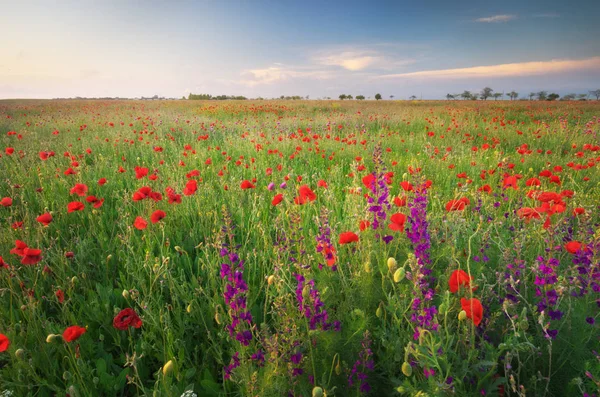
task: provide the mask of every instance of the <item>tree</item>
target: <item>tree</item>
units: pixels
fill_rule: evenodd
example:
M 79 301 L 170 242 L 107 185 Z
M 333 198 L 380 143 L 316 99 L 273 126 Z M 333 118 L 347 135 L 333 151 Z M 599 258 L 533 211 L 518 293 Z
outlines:
M 504 95 L 505 94 L 501 93 L 495 92 L 497 93 L 492 94 L 492 96 L 494 99 L 495 100 L 496 100 Z
M 375 96 L 376 101 L 377 100 L 381 100 L 382 98 L 381 94 L 377 93 Z
M 493 89 L 490 88 L 490 87 L 486 87 L 481 91 L 480 96 L 483 100 L 485 100 L 490 97 L 492 97 Z
M 414 95 L 413 95 L 408 98 L 411 100 L 415 100 L 418 98 Z
M 595 90 L 589 91 L 589 93 L 590 95 L 595 96 L 596 100 L 600 100 L 600 89 Z
M 471 97 L 472 100 L 478 100 L 479 98 L 479 94 L 473 94 Z
M 461 94 L 458 95 L 465 100 L 473 99 L 472 98 L 473 96 L 471 92 L 466 90 Z
M 353 98 L 353 96 L 349 94 L 345 96 L 348 98 L 346 99 L 352 100 Z
M 559 98 L 560 97 L 559 95 L 555 93 L 552 93 L 548 95 L 547 98 L 548 101 L 553 101 Z
M 391 100 L 392 99 L 394 98 L 394 95 L 391 95 L 389 96 Z
M 358 100 L 363 100 L 366 98 L 362 95 L 357 95 L 356 98 Z
M 570 101 L 575 99 L 577 95 L 573 93 L 565 95 L 560 99 L 566 101 Z
M 547 97 L 548 95 L 546 91 L 541 91 L 537 93 L 534 95 L 538 97 L 538 100 L 542 101 L 547 100 Z
M 339 99 L 342 100 L 346 99 L 347 98 L 346 94 L 341 94 L 340 96 L 339 94 Z
M 448 93 L 446 96 L 447 100 L 451 100 L 455 99 L 455 95 Z
M 588 94 L 578 94 L 577 96 L 578 100 L 583 101 L 587 100 L 588 96 Z
M 511 100 L 513 100 L 517 98 L 519 94 L 515 91 L 514 90 L 510 92 L 509 91 L 508 96 L 509 96 Z
M 532 98 L 536 96 L 536 93 L 532 92 L 529 94 L 529 99 L 531 102 Z

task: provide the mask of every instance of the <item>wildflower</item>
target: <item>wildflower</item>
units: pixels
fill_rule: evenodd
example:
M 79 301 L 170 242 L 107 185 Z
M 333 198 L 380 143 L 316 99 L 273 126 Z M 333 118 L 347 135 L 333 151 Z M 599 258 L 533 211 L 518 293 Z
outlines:
M 130 308 L 127 308 L 122 310 L 114 317 L 113 322 L 113 327 L 119 330 L 127 330 L 129 326 L 136 328 L 140 328 L 142 325 L 142 321 L 134 310 Z
M 461 307 L 466 313 L 467 318 L 471 319 L 475 326 L 479 326 L 480 323 L 483 317 L 483 307 L 480 301 L 476 298 L 469 299 L 461 298 Z
M 10 341 L 6 335 L 0 333 L 0 352 L 3 352 L 7 350 L 10 345 Z
M 62 335 L 64 340 L 67 342 L 71 342 L 76 340 L 83 335 L 87 331 L 86 328 L 81 327 L 76 325 L 66 328 Z

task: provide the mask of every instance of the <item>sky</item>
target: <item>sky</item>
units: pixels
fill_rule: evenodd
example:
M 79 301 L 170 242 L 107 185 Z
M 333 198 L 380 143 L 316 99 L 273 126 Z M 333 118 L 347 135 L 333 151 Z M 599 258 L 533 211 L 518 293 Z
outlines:
M 0 0 L 0 98 L 117 97 L 163 96 L 180 98 L 190 93 L 272 98 L 282 95 L 298 95 L 314 99 L 348 94 L 371 97 L 380 92 L 384 98 L 405 99 L 413 95 L 425 99 L 444 99 L 447 93 L 477 92 L 487 85 L 498 92 L 517 91 L 523 98 L 533 91 L 544 90 L 561 94 L 583 93 L 600 88 L 600 0 L 458 1 L 322 1 L 255 0 L 251 1 L 156 1 L 66 0 L 56 1 Z

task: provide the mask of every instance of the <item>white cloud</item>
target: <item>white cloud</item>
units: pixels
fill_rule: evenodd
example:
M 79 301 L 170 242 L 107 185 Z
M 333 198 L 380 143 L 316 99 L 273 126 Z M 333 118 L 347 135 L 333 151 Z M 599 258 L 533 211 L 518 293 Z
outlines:
M 552 74 L 566 72 L 589 70 L 600 71 L 600 57 L 593 57 L 586 59 L 574 60 L 562 59 L 546 61 L 528 62 L 481 66 L 463 68 L 421 71 L 406 73 L 382 75 L 373 78 L 376 79 L 409 79 L 418 78 L 459 79 L 489 77 L 514 77 L 540 75 Z
M 502 14 L 500 15 L 496 15 L 488 17 L 485 17 L 479 18 L 475 20 L 476 22 L 487 23 L 498 23 L 507 22 L 515 19 L 518 17 L 515 15 L 506 14 Z
M 319 51 L 312 56 L 312 61 L 323 66 L 336 66 L 351 71 L 360 71 L 368 69 L 378 69 L 387 70 L 396 68 L 416 62 L 412 59 L 402 58 L 395 54 L 387 54 L 374 49 L 362 48 L 347 48 L 345 49 L 336 49 Z
M 288 68 L 281 66 L 272 66 L 267 68 L 247 70 L 241 73 L 242 79 L 238 83 L 249 87 L 253 87 L 259 85 L 268 85 L 292 79 L 305 78 L 320 80 L 328 79 L 334 76 L 331 72 L 323 70 L 303 68 Z

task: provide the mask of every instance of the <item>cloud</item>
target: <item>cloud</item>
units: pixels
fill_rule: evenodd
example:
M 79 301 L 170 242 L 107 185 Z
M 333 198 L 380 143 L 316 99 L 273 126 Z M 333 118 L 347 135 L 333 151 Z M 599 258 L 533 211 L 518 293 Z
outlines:
M 476 22 L 487 23 L 501 23 L 510 21 L 515 19 L 518 17 L 515 15 L 506 14 L 502 14 L 500 15 L 496 15 L 488 17 L 485 17 L 479 18 L 475 20 Z
M 323 50 L 316 53 L 312 56 L 312 61 L 320 65 L 327 66 L 337 66 L 352 72 L 370 69 L 391 69 L 407 65 L 415 62 L 415 60 L 406 58 L 402 58 L 395 54 L 385 54 L 377 50 L 365 48 L 351 48 L 349 49 L 343 49 Z
M 479 78 L 502 77 L 515 77 L 541 75 L 588 70 L 600 70 L 600 57 L 592 57 L 592 58 L 576 60 L 561 59 L 555 60 L 504 64 L 453 69 L 433 70 L 406 73 L 382 75 L 373 78 L 375 79 L 408 79 L 419 78 L 456 79 Z
M 560 16 L 560 14 L 552 12 L 547 12 L 549 13 L 542 13 L 534 14 L 533 17 L 536 18 L 559 18 Z
M 268 85 L 292 79 L 303 78 L 308 78 L 320 80 L 328 79 L 333 77 L 332 73 L 328 71 L 315 69 L 286 67 L 280 66 L 272 66 L 267 68 L 247 70 L 241 73 L 242 79 L 236 82 L 249 87 L 254 87 L 258 85 Z

